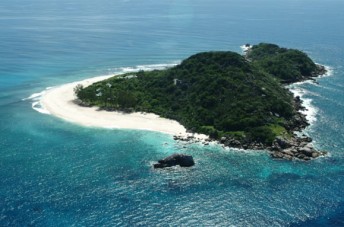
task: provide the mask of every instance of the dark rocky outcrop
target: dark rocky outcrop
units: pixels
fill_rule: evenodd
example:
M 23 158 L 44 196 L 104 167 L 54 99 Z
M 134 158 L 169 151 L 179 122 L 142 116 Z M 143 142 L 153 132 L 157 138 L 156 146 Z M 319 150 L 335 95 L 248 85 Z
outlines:
M 304 135 L 302 137 L 295 135 L 285 137 L 281 136 L 277 136 L 273 142 L 271 146 L 267 146 L 261 143 L 253 141 L 252 142 L 240 143 L 239 141 L 229 137 L 225 137 L 221 138 L 220 143 L 227 147 L 232 147 L 242 149 L 259 150 L 263 150 L 267 149 L 270 153 L 272 157 L 277 159 L 294 160 L 301 160 L 306 161 L 320 157 L 324 156 L 328 153 L 324 151 L 319 151 L 315 149 L 311 143 L 312 139 Z
M 263 143 L 256 141 L 247 141 L 243 140 L 241 141 L 235 138 L 229 137 L 223 137 L 218 141 L 225 147 L 229 147 L 241 149 L 262 150 L 267 148 Z
M 159 160 L 158 163 L 154 164 L 154 168 L 163 168 L 170 167 L 178 165 L 182 167 L 190 167 L 194 165 L 195 163 L 192 156 L 183 154 L 179 154 L 178 153 L 174 154 L 165 158 L 166 159 Z
M 315 70 L 312 74 L 312 77 L 318 77 L 319 75 L 323 75 L 327 73 L 327 72 L 326 68 L 322 65 L 317 64 L 316 67 L 317 67 L 316 72 Z
M 306 161 L 322 156 L 326 155 L 328 153 L 326 152 L 318 151 L 309 143 L 313 140 L 309 137 L 304 136 L 306 137 L 292 137 L 288 139 L 280 137 L 277 137 L 273 143 L 272 147 L 271 148 L 271 155 L 273 158 L 290 160 L 294 159 L 298 159 Z

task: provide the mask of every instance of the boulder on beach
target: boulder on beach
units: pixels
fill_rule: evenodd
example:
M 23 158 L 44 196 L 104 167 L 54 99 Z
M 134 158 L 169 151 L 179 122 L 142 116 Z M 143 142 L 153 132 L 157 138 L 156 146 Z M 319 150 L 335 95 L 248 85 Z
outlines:
M 177 154 L 172 154 L 172 155 L 167 157 L 164 159 L 158 161 L 158 163 L 154 164 L 154 168 L 161 168 L 170 167 L 178 165 L 182 167 L 190 167 L 194 165 L 195 163 L 192 156 L 183 154 L 181 154 L 175 153 Z

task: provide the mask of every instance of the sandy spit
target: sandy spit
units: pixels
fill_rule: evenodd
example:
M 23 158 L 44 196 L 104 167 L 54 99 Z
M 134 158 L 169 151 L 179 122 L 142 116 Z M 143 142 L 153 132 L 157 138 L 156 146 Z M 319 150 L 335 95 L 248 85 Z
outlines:
M 46 91 L 42 97 L 41 102 L 42 107 L 55 116 L 70 122 L 89 127 L 113 128 L 120 129 L 130 129 L 143 130 L 156 131 L 172 135 L 189 136 L 192 134 L 187 133 L 186 128 L 176 121 L 159 117 L 158 115 L 150 113 L 132 113 L 128 114 L 126 113 L 101 110 L 95 107 L 83 107 L 75 103 L 76 97 L 73 90 L 79 83 L 86 87 L 96 82 L 107 79 L 112 76 L 101 76 L 87 79 L 54 87 Z M 197 139 L 206 139 L 207 135 L 193 134 Z

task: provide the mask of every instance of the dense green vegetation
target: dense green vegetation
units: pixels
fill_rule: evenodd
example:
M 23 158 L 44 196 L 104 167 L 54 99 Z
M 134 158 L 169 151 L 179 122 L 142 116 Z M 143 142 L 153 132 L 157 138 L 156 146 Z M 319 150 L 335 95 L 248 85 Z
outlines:
M 232 52 L 211 52 L 201 53 L 191 56 L 175 67 L 164 70 L 158 70 L 147 72 L 141 71 L 114 77 L 94 84 L 86 88 L 80 87 L 75 88 L 76 95 L 85 105 L 94 105 L 109 110 L 152 112 L 164 117 L 176 120 L 192 131 L 207 134 L 214 138 L 233 137 L 242 141 L 257 141 L 269 145 L 277 135 L 288 132 L 287 126 L 295 114 L 292 95 L 282 86 L 281 82 L 295 81 L 314 74 L 316 68 L 315 64 L 304 53 L 297 50 L 286 49 L 270 44 L 260 44 L 252 47 L 246 57 Z
M 298 50 L 293 49 L 281 48 L 274 44 L 269 44 L 263 43 L 258 45 L 253 46 L 249 52 L 248 51 L 247 58 L 249 59 L 265 71 L 276 77 L 280 79 L 282 83 L 291 83 L 305 79 L 314 76 L 318 69 L 316 64 L 304 53 Z

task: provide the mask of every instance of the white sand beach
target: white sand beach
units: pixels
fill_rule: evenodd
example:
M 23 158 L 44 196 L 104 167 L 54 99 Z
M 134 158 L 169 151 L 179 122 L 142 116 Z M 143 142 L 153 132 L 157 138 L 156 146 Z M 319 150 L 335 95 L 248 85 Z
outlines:
M 76 85 L 81 84 L 85 87 L 93 83 L 109 78 L 110 76 L 101 76 L 66 84 L 49 89 L 42 95 L 41 102 L 42 107 L 53 115 L 73 123 L 85 126 L 92 127 L 127 129 L 132 129 L 156 131 L 168 134 L 175 135 L 186 136 L 191 135 L 186 132 L 186 128 L 176 121 L 162 118 L 157 115 L 149 113 L 132 113 L 128 114 L 119 112 L 114 112 L 99 110 L 95 107 L 84 107 L 77 105 L 74 101 L 76 97 L 73 90 Z M 206 139 L 207 135 L 193 134 L 197 139 Z

